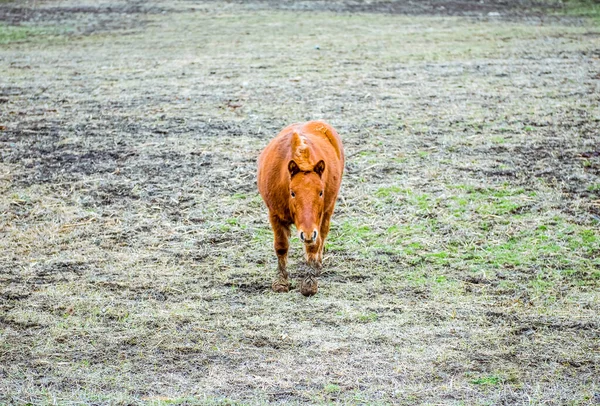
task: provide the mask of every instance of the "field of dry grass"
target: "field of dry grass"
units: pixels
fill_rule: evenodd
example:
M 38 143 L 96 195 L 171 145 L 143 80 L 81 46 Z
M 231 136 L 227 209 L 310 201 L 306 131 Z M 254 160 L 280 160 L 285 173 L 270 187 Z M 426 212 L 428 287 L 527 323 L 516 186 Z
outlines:
M 600 32 L 597 17 L 581 18 L 558 7 L 491 2 L 468 8 L 465 3 L 445 1 L 416 3 L 335 1 L 223 1 L 134 2 L 4 1 L 0 1 L 0 404 L 311 404 L 590 405 L 600 403 Z M 318 296 L 306 299 L 295 289 L 286 295 L 270 292 L 277 265 L 266 210 L 255 188 L 257 154 L 284 125 L 311 119 L 327 119 L 342 134 L 349 159 L 328 244 Z M 302 258 L 299 240 L 293 236 L 289 263 L 293 277 Z

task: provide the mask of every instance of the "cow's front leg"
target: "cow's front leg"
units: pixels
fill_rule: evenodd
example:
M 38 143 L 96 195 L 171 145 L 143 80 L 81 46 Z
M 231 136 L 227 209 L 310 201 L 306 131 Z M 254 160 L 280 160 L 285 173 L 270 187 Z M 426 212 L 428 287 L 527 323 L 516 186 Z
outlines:
M 330 221 L 332 213 L 330 212 L 325 212 L 323 218 L 320 229 L 319 249 L 318 254 L 318 262 L 322 264 L 323 258 L 325 241 L 328 235 L 330 227 Z
M 276 292 L 288 292 L 290 287 L 289 280 L 289 274 L 287 271 L 287 258 L 289 245 L 290 225 L 282 223 L 276 218 L 271 216 L 270 219 L 274 235 L 274 248 L 278 258 L 278 273 L 277 277 L 272 284 L 272 289 Z
M 300 287 L 301 293 L 305 296 L 311 296 L 317 293 L 318 289 L 318 281 L 317 279 L 320 274 L 322 266 L 320 257 L 321 243 L 321 238 L 319 235 L 318 240 L 314 245 L 305 245 L 305 251 L 307 266 L 307 268 L 303 275 Z

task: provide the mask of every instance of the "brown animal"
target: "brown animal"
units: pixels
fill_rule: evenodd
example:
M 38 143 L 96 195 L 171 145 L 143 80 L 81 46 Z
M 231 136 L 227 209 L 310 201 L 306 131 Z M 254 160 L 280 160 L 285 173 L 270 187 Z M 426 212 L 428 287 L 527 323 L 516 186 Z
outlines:
M 278 276 L 271 286 L 275 292 L 289 292 L 289 273 L 286 271 L 290 232 L 290 226 L 294 223 L 300 239 L 304 244 L 306 260 L 309 268 L 300 285 L 300 292 L 306 296 L 314 295 L 318 290 L 317 278 L 322 267 L 323 249 L 340 186 L 344 167 L 344 151 L 340 136 L 329 124 L 319 121 L 293 124 L 283 129 L 267 146 L 262 152 L 258 161 L 258 189 L 269 210 L 269 218 L 274 234 L 274 246 L 278 259 Z

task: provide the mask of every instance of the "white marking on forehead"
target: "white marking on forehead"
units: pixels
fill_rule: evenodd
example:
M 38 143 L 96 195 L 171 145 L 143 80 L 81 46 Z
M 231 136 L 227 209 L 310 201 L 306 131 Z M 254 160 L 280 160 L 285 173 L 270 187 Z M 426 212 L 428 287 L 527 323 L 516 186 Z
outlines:
M 300 157 L 303 152 L 307 149 L 306 140 L 307 139 L 303 136 L 298 135 L 299 144 L 298 144 L 295 152 L 295 156 Z
M 310 150 L 305 137 L 295 132 L 292 139 L 292 155 L 297 164 L 301 170 L 306 171 L 312 169 L 310 161 Z

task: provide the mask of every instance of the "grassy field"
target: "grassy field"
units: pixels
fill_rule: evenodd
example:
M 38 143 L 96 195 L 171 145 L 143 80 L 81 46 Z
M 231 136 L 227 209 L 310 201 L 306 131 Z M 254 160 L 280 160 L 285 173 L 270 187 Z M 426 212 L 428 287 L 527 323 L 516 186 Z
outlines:
M 594 4 L 565 7 L 502 3 L 305 1 L 53 2 L 1 2 L 0 7 L 0 404 L 307 404 L 592 405 L 600 403 L 600 26 Z M 283 125 L 311 119 L 325 119 L 338 129 L 346 145 L 346 170 L 329 240 L 318 295 L 307 299 L 295 289 L 286 295 L 270 292 L 277 266 L 266 211 L 255 186 L 256 157 Z M 302 256 L 298 237 L 292 237 L 290 269 L 295 279 Z

